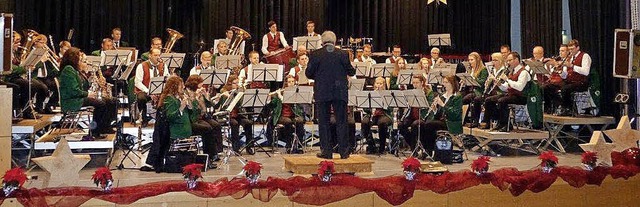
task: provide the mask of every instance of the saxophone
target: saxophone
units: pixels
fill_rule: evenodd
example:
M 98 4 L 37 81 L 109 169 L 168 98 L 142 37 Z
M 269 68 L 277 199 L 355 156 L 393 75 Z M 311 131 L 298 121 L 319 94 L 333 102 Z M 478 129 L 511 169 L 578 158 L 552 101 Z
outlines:
M 101 99 L 104 97 L 112 97 L 112 93 L 111 88 L 112 84 L 106 82 L 106 80 L 103 75 L 100 68 L 95 68 L 92 72 L 91 87 L 89 91 L 97 92 L 98 94 L 98 98 Z

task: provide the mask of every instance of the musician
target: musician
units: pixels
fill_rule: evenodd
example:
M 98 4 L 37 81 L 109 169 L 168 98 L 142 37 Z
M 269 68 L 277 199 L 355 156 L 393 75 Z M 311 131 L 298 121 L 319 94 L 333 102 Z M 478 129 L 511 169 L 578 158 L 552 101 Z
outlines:
M 117 28 L 113 28 L 111 32 L 111 37 L 113 41 L 113 45 L 117 48 L 124 47 L 129 47 L 129 44 L 126 42 L 121 40 L 121 33 L 122 33 L 120 28 L 116 27 Z
M 484 91 L 484 87 L 488 76 L 488 71 L 483 62 L 479 53 L 473 52 L 468 55 L 468 60 L 471 67 L 470 71 L 468 71 L 471 75 L 478 83 L 480 87 L 474 87 L 473 90 L 468 90 L 472 87 L 466 87 L 465 85 L 466 90 L 463 89 L 461 94 L 460 94 L 463 98 L 463 104 L 469 104 L 473 102 L 475 98 L 482 95 Z M 472 126 L 477 124 L 479 116 L 479 111 L 477 114 L 475 109 L 471 115 Z
M 54 53 L 45 53 L 32 71 L 32 77 L 35 78 L 46 85 L 48 91 L 44 96 L 49 98 L 48 102 L 44 106 L 46 99 L 41 102 L 37 102 L 36 105 L 37 108 L 43 107 L 42 112 L 46 114 L 53 114 L 52 107 L 58 105 L 58 86 L 56 82 L 56 78 L 59 74 L 58 59 L 50 55 Z M 47 42 L 47 38 L 44 34 L 40 34 L 34 38 L 34 47 L 39 48 L 48 49 Z
M 283 33 L 278 31 L 277 24 L 273 21 L 269 21 L 268 24 L 269 29 L 269 33 L 265 34 L 262 39 L 262 46 L 261 51 L 262 51 L 264 55 L 269 55 L 281 48 L 288 48 L 289 46 L 287 42 Z
M 211 98 L 204 85 L 202 77 L 195 75 L 190 75 L 185 83 L 186 93 L 188 95 L 189 99 L 194 101 L 198 107 L 193 108 L 194 115 L 191 119 L 191 123 L 193 134 L 202 136 L 203 140 L 203 151 L 208 154 L 211 162 L 219 161 L 218 153 L 222 151 L 222 129 L 220 124 L 212 118 L 206 115 L 207 108 L 215 106 L 210 100 Z M 216 167 L 214 166 L 210 165 L 210 167 Z
M 162 49 L 162 39 L 158 37 L 154 37 L 153 39 L 152 37 L 150 48 L 153 49 Z M 144 62 L 145 61 L 149 60 L 149 51 L 142 53 L 141 58 Z
M 504 59 L 506 60 L 508 55 L 511 53 L 511 49 L 509 45 L 505 44 L 500 47 L 500 53 L 502 54 L 503 58 Z
M 515 104 L 522 105 L 527 103 L 527 98 L 523 92 L 527 83 L 532 79 L 529 73 L 521 63 L 520 55 L 516 52 L 513 52 L 508 55 L 506 62 L 511 72 L 508 74 L 508 78 L 502 75 L 501 79 L 506 79 L 504 83 L 499 86 L 499 89 L 507 93 L 491 96 L 486 98 L 484 106 L 485 108 L 485 113 L 484 120 L 486 124 L 485 129 L 489 127 L 490 120 L 495 119 L 496 111 L 498 116 L 498 125 L 493 129 L 500 131 L 510 131 L 507 127 L 509 112 L 508 104 Z
M 59 46 L 59 50 L 60 50 L 58 54 L 58 57 L 62 57 L 67 50 L 72 46 L 70 42 L 65 40 L 61 41 L 60 40 Z
M 363 47 L 363 51 L 362 55 L 353 60 L 355 61 L 353 62 L 370 62 L 373 66 L 373 64 L 377 64 L 375 60 L 371 57 L 372 50 L 372 46 L 369 44 L 365 44 Z
M 319 158 L 332 159 L 333 147 L 330 142 L 330 109 L 334 108 L 336 119 L 336 140 L 338 140 L 338 149 L 341 159 L 345 159 L 349 157 L 349 145 L 347 142 L 347 120 L 346 116 L 348 96 L 348 76 L 355 76 L 355 71 L 349 61 L 347 53 L 335 47 L 336 37 L 334 33 L 330 31 L 325 31 L 321 37 L 323 44 L 323 48 L 313 51 L 309 56 L 310 61 L 307 69 L 304 74 L 309 78 L 314 80 L 314 97 L 318 114 L 318 118 L 321 147 L 321 153 L 316 154 Z
M 367 154 L 374 154 L 376 153 L 381 154 L 385 153 L 386 140 L 389 135 L 389 127 L 393 124 L 392 119 L 391 110 L 387 109 L 378 108 L 364 117 L 363 118 L 361 124 L 361 129 L 362 135 L 366 137 L 367 143 Z M 380 77 L 375 78 L 374 89 L 376 91 L 386 90 L 386 82 L 384 78 Z M 375 143 L 371 134 L 370 129 L 373 124 L 378 126 L 379 135 L 379 139 L 378 148 L 375 147 Z
M 34 105 L 34 110 L 39 113 L 44 113 L 42 104 L 49 94 L 47 85 L 40 81 L 37 77 L 32 75 L 30 85 L 28 77 L 28 70 L 32 72 L 36 69 L 30 68 L 26 68 L 19 66 L 21 62 L 21 56 L 22 54 L 17 51 L 24 53 L 28 51 L 21 46 L 21 36 L 15 31 L 13 38 L 13 51 L 14 57 L 12 60 L 12 73 L 6 77 L 7 82 L 11 83 L 17 89 L 16 95 L 20 95 L 17 98 L 19 107 L 24 107 L 34 95 L 36 99 Z M 23 114 L 23 118 L 34 118 L 31 108 L 27 108 Z M 31 97 L 29 97 L 29 90 L 31 87 Z M 37 41 L 34 37 L 34 47 Z M 17 65 L 13 63 L 17 61 Z
M 151 80 L 152 78 L 160 76 L 169 76 L 169 71 L 166 65 L 159 58 L 161 53 L 160 49 L 154 49 L 156 48 L 150 50 L 149 60 L 141 63 L 136 67 L 134 83 L 135 83 L 135 88 L 136 98 L 138 109 L 141 113 L 143 118 L 142 125 L 147 126 L 150 118 L 147 115 L 147 108 L 146 104 L 151 98 L 149 89 Z
M 430 56 L 431 64 L 431 68 L 438 64 L 444 63 L 444 59 L 440 57 L 440 49 L 437 47 L 433 47 L 430 52 L 431 58 Z
M 423 137 L 422 129 L 424 131 L 424 125 L 427 121 L 432 119 L 434 114 L 430 113 L 428 108 L 418 108 L 412 107 L 409 112 L 403 120 L 398 124 L 398 128 L 400 133 L 405 139 L 412 149 L 416 148 L 418 133 L 420 129 L 420 136 Z M 415 89 L 423 90 L 427 99 L 429 103 L 433 102 L 435 94 L 430 87 L 425 87 L 427 86 L 426 79 L 423 75 L 415 74 L 412 78 L 412 84 Z
M 227 29 L 225 35 L 225 40 L 229 43 L 230 43 L 234 35 L 233 30 L 229 29 Z M 244 42 L 243 40 L 238 49 L 239 51 L 238 55 L 239 54 L 240 54 L 244 55 L 245 41 Z
M 424 72 L 425 77 L 429 72 L 432 67 L 432 63 L 430 59 L 425 57 L 424 57 L 420 59 L 418 67 L 419 70 L 423 70 Z
M 313 80 L 310 80 L 306 83 L 301 83 L 303 84 L 298 83 L 300 75 L 306 75 L 304 74 L 300 74 L 300 72 L 306 70 L 309 60 L 308 55 L 303 53 L 304 54 L 300 54 L 296 57 L 298 65 L 290 69 L 288 76 L 289 76 L 293 77 L 298 84 L 303 85 L 311 85 L 313 82 Z
M 285 79 L 286 81 L 283 89 L 272 93 L 272 102 L 275 106 L 275 107 L 272 113 L 273 122 L 284 126 L 282 134 L 286 144 L 287 153 L 299 154 L 303 153 L 302 149 L 297 146 L 292 146 L 294 139 L 294 131 L 300 144 L 305 134 L 304 123 L 305 125 L 304 116 L 304 112 L 302 111 L 302 107 L 296 104 L 287 104 L 283 103 L 283 90 L 289 89 L 295 87 L 296 79 L 292 76 L 287 76 Z
M 60 76 L 60 98 L 61 108 L 63 112 L 78 111 L 83 106 L 93 106 L 93 121 L 97 122 L 97 127 L 91 130 L 92 135 L 99 138 L 101 134 L 112 134 L 116 132 L 111 127 L 111 122 L 115 120 L 116 112 L 116 100 L 110 97 L 99 97 L 95 91 L 88 91 L 89 87 L 89 83 L 85 74 L 88 67 L 84 61 L 84 54 L 78 48 L 72 47 L 63 55 L 61 65 L 62 69 Z
M 22 42 L 21 44 L 22 38 L 22 37 L 18 32 L 14 31 L 11 33 L 13 34 L 12 49 L 12 64 L 15 65 L 20 65 L 21 60 L 21 56 L 24 51 L 25 51 L 22 47 Z
M 201 64 L 194 67 L 190 70 L 190 75 L 200 75 L 201 71 L 208 68 L 209 67 L 213 65 L 211 65 L 212 59 L 212 54 L 208 51 L 203 51 L 200 56 L 200 58 Z
M 353 110 L 353 106 L 348 106 L 347 108 L 347 112 L 348 136 L 349 149 L 350 153 L 354 153 L 356 150 L 357 145 L 355 133 L 356 133 L 356 124 Z M 335 111 L 331 108 L 330 126 L 331 138 L 331 145 L 329 146 L 335 146 L 338 144 L 337 135 L 337 131 Z
M 386 59 L 385 62 L 386 63 L 396 63 L 396 61 L 398 61 L 401 55 L 402 50 L 401 49 L 400 45 L 394 45 L 392 51 L 392 56 Z
M 251 143 L 251 140 L 253 140 L 253 133 L 252 129 L 253 121 L 248 118 L 244 115 L 240 114 L 241 107 L 241 103 L 237 103 L 229 114 L 229 121 L 231 128 L 231 141 L 233 151 L 240 154 L 240 144 L 239 127 L 242 125 L 245 135 L 247 143 Z M 242 82 L 240 80 L 236 75 L 231 75 L 228 79 L 226 84 L 223 87 L 221 91 L 222 94 L 234 94 L 239 90 L 245 90 L 238 84 Z M 248 154 L 253 154 L 254 152 L 252 146 L 248 145 L 247 144 L 246 148 Z M 228 98 L 235 98 L 229 96 L 225 97 L 223 96 L 220 101 L 220 103 L 224 103 Z
M 312 37 L 317 36 L 315 37 L 320 37 L 321 35 L 317 33 L 315 33 L 315 22 L 314 22 L 310 20 L 306 22 L 307 36 Z
M 115 49 L 113 44 L 113 40 L 109 38 L 104 38 L 102 41 L 101 45 L 101 49 L 100 50 L 96 50 L 91 53 L 91 55 L 96 56 L 101 56 L 102 51 L 111 50 Z
M 398 90 L 402 87 L 397 83 L 398 79 L 399 73 L 402 70 L 406 70 L 406 60 L 401 57 L 397 59 L 396 60 L 394 64 L 394 69 L 391 73 L 389 78 L 385 79 L 387 80 L 387 88 L 391 89 L 392 90 Z M 402 89 L 406 89 L 404 87 L 404 85 Z
M 219 51 L 215 54 L 216 58 L 218 56 L 229 55 L 228 44 L 226 42 L 222 41 L 218 43 L 217 47 L 217 51 Z
M 296 67 L 298 65 L 297 58 L 299 55 L 303 54 L 307 54 L 308 52 L 306 46 L 302 44 L 299 44 L 296 51 L 296 57 L 290 59 L 288 66 L 292 68 Z
M 570 53 L 567 44 L 561 44 L 559 48 L 559 56 L 562 60 L 558 61 L 558 60 L 548 58 L 547 64 L 550 69 L 550 73 L 549 77 L 546 82 L 541 83 L 541 87 L 544 92 L 544 108 L 547 113 L 554 113 L 554 109 L 560 106 L 562 100 L 558 91 L 561 90 L 564 85 L 564 81 L 567 77 L 567 68 L 562 61 L 570 61 L 568 60 Z
M 245 67 L 239 71 L 238 79 L 239 78 L 240 79 L 240 83 L 242 83 L 242 85 L 249 85 L 250 82 L 251 84 L 250 88 L 269 88 L 267 84 L 262 82 L 256 81 L 252 81 L 253 73 L 253 66 L 257 64 L 261 64 L 263 63 L 259 61 L 259 53 L 255 51 L 251 51 L 249 54 L 249 58 L 250 64 Z
M 453 134 L 458 134 L 462 133 L 462 99 L 461 95 L 457 93 L 459 86 L 455 76 L 448 76 L 443 79 L 443 85 L 445 89 L 445 93 L 438 97 L 435 97 L 432 103 L 431 110 L 436 112 L 433 120 L 427 121 L 424 127 L 424 136 L 421 136 L 421 141 L 424 143 L 426 152 L 432 152 L 435 148 L 435 143 L 437 136 L 437 130 L 447 130 Z
M 503 58 L 502 54 L 498 52 L 491 54 L 491 60 L 493 64 L 493 69 L 489 71 L 489 74 L 484 84 L 484 90 L 482 96 L 475 96 L 474 100 L 472 115 L 473 122 L 470 127 L 473 128 L 479 126 L 477 122 L 480 114 L 482 110 L 482 106 L 485 101 L 486 97 L 502 94 L 503 92 L 496 87 L 498 79 L 501 75 L 507 72 L 507 67 Z M 486 115 L 485 118 L 486 121 Z
M 544 48 L 541 46 L 535 46 L 532 51 L 533 57 L 528 60 L 542 62 L 546 62 L 544 56 Z M 546 78 L 545 74 L 534 74 L 534 70 L 533 72 L 530 67 L 527 64 L 526 69 L 533 75 L 533 80 L 539 82 L 537 83 L 542 83 L 546 82 L 547 76 Z M 545 63 L 545 68 L 548 69 L 546 66 L 546 64 Z
M 578 40 L 574 39 L 569 41 L 568 48 L 570 52 L 570 59 L 564 62 L 564 66 L 567 67 L 567 74 L 564 85 L 561 90 L 562 104 L 563 112 L 560 114 L 566 116 L 571 114 L 570 112 L 574 103 L 574 98 L 572 93 L 577 92 L 583 92 L 588 90 L 589 86 L 589 81 L 588 77 L 590 72 L 592 60 L 590 55 L 580 50 L 580 44 Z

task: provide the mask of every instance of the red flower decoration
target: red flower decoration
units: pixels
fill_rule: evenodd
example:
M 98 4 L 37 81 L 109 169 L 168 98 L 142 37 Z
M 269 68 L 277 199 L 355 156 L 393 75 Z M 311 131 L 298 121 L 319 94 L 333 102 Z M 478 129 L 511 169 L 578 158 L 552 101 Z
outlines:
M 474 172 L 484 172 L 488 171 L 490 159 L 490 157 L 486 156 L 481 156 L 472 162 L 471 167 Z
M 332 161 L 325 160 L 320 162 L 320 166 L 318 170 L 318 175 L 319 177 L 323 177 L 326 174 L 333 174 L 335 171 L 335 165 L 333 161 Z
M 553 153 L 553 151 L 552 151 L 548 150 L 550 151 L 544 152 L 539 156 L 540 161 L 541 159 L 542 161 L 541 165 L 544 167 L 556 167 L 554 166 L 558 163 L 558 159 Z
M 259 174 L 261 169 L 262 169 L 262 165 L 260 163 L 252 161 L 248 161 L 243 168 L 243 169 L 246 173 L 247 174 Z
M 595 152 L 587 151 L 583 153 L 581 157 L 581 161 L 583 164 L 590 165 L 595 165 L 597 161 L 597 153 Z
M 414 157 L 409 157 L 403 161 L 402 164 L 404 170 L 407 171 L 417 171 L 420 169 L 421 165 L 420 161 Z
M 113 179 L 111 171 L 106 167 L 101 167 L 97 169 L 96 170 L 92 176 L 92 179 L 97 186 L 100 185 L 106 185 L 107 181 Z
M 640 149 L 635 147 L 633 147 L 631 148 L 625 149 L 622 153 L 626 162 L 627 165 L 630 164 L 640 165 Z
M 12 169 L 7 171 L 3 177 L 3 182 L 9 185 L 16 185 L 20 187 L 22 187 L 24 183 L 27 179 L 27 177 L 23 169 L 18 167 Z
M 202 177 L 201 172 L 202 167 L 203 169 L 203 165 L 201 164 L 190 164 L 183 167 L 183 171 L 182 173 L 185 179 L 194 180 L 195 180 Z

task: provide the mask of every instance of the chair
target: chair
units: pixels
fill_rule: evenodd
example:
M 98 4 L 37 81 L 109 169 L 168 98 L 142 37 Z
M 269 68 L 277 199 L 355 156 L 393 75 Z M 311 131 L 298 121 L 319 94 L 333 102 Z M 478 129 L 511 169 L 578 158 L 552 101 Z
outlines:
M 526 105 L 509 104 L 510 115 L 509 118 L 509 123 L 516 128 L 522 127 L 523 128 L 531 128 L 531 120 L 528 112 L 527 105 Z
M 77 131 L 81 131 L 83 127 L 91 128 L 93 123 L 92 122 L 91 117 L 93 113 L 94 107 L 90 106 L 80 108 L 82 109 L 75 111 L 68 111 L 64 112 L 60 121 L 58 127 L 53 129 L 52 132 L 60 131 L 64 129 L 69 130 L 69 133 L 73 133 Z M 86 116 L 86 119 L 81 118 Z
M 594 116 L 598 114 L 598 108 L 597 108 L 589 90 L 581 92 L 574 92 L 573 95 L 573 99 L 575 103 L 574 107 L 574 115 L 590 115 Z

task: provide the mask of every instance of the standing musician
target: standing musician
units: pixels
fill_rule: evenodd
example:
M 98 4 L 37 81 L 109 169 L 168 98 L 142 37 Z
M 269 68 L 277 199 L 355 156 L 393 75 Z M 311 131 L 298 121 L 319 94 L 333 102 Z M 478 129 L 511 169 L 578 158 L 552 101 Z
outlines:
M 579 41 L 574 39 L 569 42 L 568 47 L 571 55 L 569 60 L 565 61 L 564 66 L 567 67 L 567 74 L 564 85 L 561 90 L 562 104 L 563 112 L 560 114 L 565 116 L 570 115 L 571 108 L 574 102 L 572 93 L 577 92 L 583 92 L 588 90 L 589 86 L 589 81 L 588 76 L 590 72 L 592 60 L 589 54 L 581 51 Z
M 455 76 L 446 76 L 443 80 L 443 85 L 445 89 L 445 93 L 435 98 L 431 105 L 430 111 L 435 111 L 434 119 L 426 122 L 424 129 L 424 134 L 421 138 L 427 152 L 432 152 L 435 148 L 435 143 L 438 130 L 447 130 L 453 134 L 458 134 L 462 133 L 462 99 L 461 95 L 457 93 L 459 86 Z
M 190 70 L 190 75 L 200 75 L 201 71 L 206 69 L 211 66 L 212 58 L 212 54 L 208 51 L 203 51 L 200 56 L 200 58 L 201 64 L 194 67 Z
M 477 81 L 480 86 L 478 87 L 474 87 L 472 91 L 470 87 L 465 86 L 466 90 L 463 89 L 461 94 L 460 94 L 463 98 L 463 104 L 469 104 L 473 102 L 475 98 L 482 95 L 484 91 L 485 83 L 487 79 L 488 75 L 488 71 L 483 62 L 479 53 L 473 52 L 468 55 L 468 59 L 471 69 L 469 72 L 473 78 Z M 470 124 L 473 126 L 478 126 L 479 112 L 473 110 L 471 116 L 472 123 Z
M 398 128 L 401 134 L 413 150 L 416 147 L 418 134 L 418 131 L 424 130 L 424 125 L 426 121 L 433 119 L 434 114 L 430 113 L 428 108 L 418 108 L 412 107 L 408 115 L 398 124 Z M 423 75 L 415 74 L 412 78 L 412 84 L 415 89 L 419 89 L 424 91 L 426 97 L 429 103 L 433 102 L 434 98 L 436 94 L 431 89 L 431 87 L 427 87 L 426 79 Z M 426 134 L 420 132 L 420 136 L 422 137 Z
M 368 115 L 367 115 L 362 119 L 361 128 L 362 135 L 366 137 L 367 141 L 367 154 L 376 154 L 374 153 L 384 154 L 385 152 L 386 140 L 389 135 L 389 127 L 393 124 L 391 110 L 378 108 Z M 370 129 L 373 124 L 377 125 L 379 130 L 379 146 L 376 150 L 374 139 L 371 135 Z M 380 77 L 375 79 L 374 88 L 375 91 L 386 90 L 386 82 L 384 78 Z
M 158 37 L 153 37 L 151 40 L 150 50 L 151 49 L 162 49 L 162 39 Z M 141 58 L 144 62 L 145 61 L 149 60 L 149 56 L 150 52 L 148 51 L 144 53 L 142 53 Z
M 356 133 L 356 124 L 353 110 L 353 106 L 348 106 L 347 109 L 347 115 L 348 133 L 348 137 L 349 149 L 350 153 L 354 153 L 356 151 L 356 147 L 357 145 L 355 133 Z M 332 138 L 330 147 L 331 146 L 335 146 L 338 144 L 337 135 L 337 131 L 335 111 L 331 108 L 330 126 L 331 138 Z
M 113 39 L 113 43 L 115 47 L 119 48 L 120 47 L 129 47 L 129 44 L 126 42 L 121 40 L 122 33 L 120 28 L 116 27 L 117 28 L 113 28 L 111 32 L 111 38 Z
M 229 116 L 230 118 L 229 122 L 231 127 L 231 141 L 233 152 L 240 153 L 240 143 L 239 128 L 241 124 L 243 127 L 247 143 L 252 143 L 253 138 L 253 133 L 252 129 L 253 121 L 248 118 L 244 115 L 240 114 L 240 111 L 242 108 L 239 103 L 235 105 Z M 225 103 L 227 98 L 233 98 L 228 94 L 237 94 L 238 91 L 244 90 L 239 84 L 241 83 L 240 79 L 235 75 L 231 75 L 228 79 L 226 84 L 222 88 L 221 92 L 223 95 L 219 103 Z M 252 146 L 247 145 L 246 148 L 248 154 L 254 154 Z
M 150 50 L 149 60 L 141 63 L 136 67 L 135 77 L 134 81 L 135 87 L 136 98 L 138 109 L 141 113 L 143 118 L 142 125 L 147 127 L 149 119 L 147 116 L 147 108 L 146 104 L 151 98 L 149 88 L 151 79 L 155 77 L 162 76 L 169 76 L 169 71 L 166 65 L 161 61 L 160 56 L 161 52 L 160 49 L 154 49 L 156 48 Z
M 314 96 L 318 117 L 321 152 L 317 154 L 319 158 L 332 159 L 333 147 L 331 144 L 330 121 L 330 109 L 334 109 L 336 120 L 336 139 L 338 142 L 338 149 L 341 159 L 345 159 L 349 157 L 349 144 L 347 141 L 347 118 L 346 114 L 347 110 L 348 94 L 348 76 L 355 76 L 355 70 L 349 61 L 347 53 L 336 48 L 336 35 L 331 31 L 325 31 L 321 37 L 323 44 L 323 48 L 313 51 L 310 55 L 308 68 L 305 72 L 307 77 L 314 80 Z
M 58 86 L 56 82 L 56 79 L 59 74 L 59 57 L 52 57 L 54 51 L 46 53 L 41 59 L 40 62 L 36 64 L 34 69 L 32 72 L 32 77 L 37 79 L 46 85 L 48 91 L 44 96 L 49 98 L 47 105 L 41 105 L 45 103 L 37 103 L 36 107 L 38 108 L 43 107 L 43 112 L 46 114 L 52 114 L 52 107 L 56 106 L 58 102 Z M 38 48 L 42 48 L 48 50 L 47 42 L 47 38 L 44 34 L 40 34 L 35 38 L 34 47 Z
M 63 55 L 61 64 L 62 70 L 60 76 L 60 87 L 61 107 L 63 112 L 78 111 L 83 106 L 94 106 L 93 114 L 94 120 L 97 124 L 97 127 L 91 130 L 93 137 L 100 137 L 100 134 L 112 134 L 116 132 L 111 127 L 111 122 L 115 120 L 116 116 L 116 100 L 110 97 L 98 97 L 97 91 L 88 91 L 90 85 L 85 74 L 88 67 L 84 61 L 84 54 L 78 48 L 72 47 Z
M 217 121 L 210 117 L 205 115 L 207 108 L 215 106 L 210 100 L 211 98 L 204 85 L 202 77 L 195 75 L 190 75 L 185 84 L 187 96 L 196 103 L 197 107 L 193 109 L 195 116 L 191 117 L 191 122 L 192 130 L 194 135 L 201 135 L 203 139 L 203 151 L 209 155 L 210 163 L 220 160 L 217 153 L 222 152 L 222 130 L 221 126 Z M 215 165 L 209 165 L 210 168 L 215 168 Z
M 504 60 L 502 54 L 498 52 L 491 54 L 491 60 L 493 64 L 494 68 L 490 71 L 489 70 L 489 75 L 487 79 L 484 84 L 484 90 L 482 96 L 476 96 L 473 101 L 474 101 L 473 109 L 472 114 L 473 121 L 477 121 L 482 110 L 482 105 L 487 97 L 502 94 L 501 90 L 497 89 L 498 83 L 498 78 L 503 74 L 507 73 L 508 70 Z M 478 127 L 477 122 L 473 122 L 471 127 Z M 487 116 L 485 116 L 485 120 L 487 120 Z
M 399 59 L 401 55 L 402 51 L 400 45 L 394 45 L 392 51 L 392 56 L 386 59 L 385 62 L 386 63 L 396 63 Z
M 564 81 L 567 77 L 567 68 L 563 62 L 569 61 L 570 53 L 567 44 L 561 44 L 559 48 L 559 56 L 561 60 L 551 59 L 552 58 L 546 59 L 548 65 L 550 69 L 550 73 L 549 77 L 546 82 L 543 82 L 541 87 L 544 92 L 544 108 L 547 113 L 553 113 L 555 108 L 559 107 L 561 104 L 561 100 L 562 100 L 558 91 L 564 87 Z
M 227 29 L 225 33 L 225 39 L 227 43 L 230 43 L 232 39 L 234 34 L 233 35 L 233 30 L 229 29 Z M 242 41 L 242 42 L 239 47 L 238 50 L 240 50 L 238 54 L 240 54 L 244 55 L 245 42 L 247 41 Z
M 262 39 L 262 46 L 261 50 L 264 55 L 269 55 L 281 48 L 288 48 L 289 46 L 287 42 L 283 33 L 279 31 L 278 32 L 277 24 L 273 20 L 268 22 L 269 32 L 270 33 L 265 34 Z
M 310 20 L 306 22 L 307 35 L 305 35 L 311 37 L 315 36 L 320 37 L 321 35 L 317 33 L 315 33 L 315 22 L 314 22 Z
M 249 85 L 250 82 L 250 88 L 269 88 L 269 87 L 268 83 L 266 83 L 259 81 L 252 81 L 253 75 L 253 66 L 257 64 L 261 64 L 263 63 L 259 61 L 259 53 L 255 51 L 251 51 L 249 54 L 249 58 L 250 64 L 245 67 L 239 71 L 238 76 L 242 85 Z
M 289 104 L 283 103 L 283 90 L 289 89 L 295 87 L 296 79 L 291 76 L 287 76 L 285 84 L 283 89 L 271 93 L 272 99 L 272 103 L 276 106 L 272 112 L 273 124 L 280 124 L 284 126 L 284 130 L 282 134 L 285 138 L 287 153 L 300 154 L 304 152 L 297 146 L 292 146 L 294 139 L 294 131 L 300 144 L 305 134 L 304 124 L 305 124 L 302 108 L 296 104 Z
M 487 129 L 490 125 L 490 120 L 495 119 L 496 110 L 498 115 L 498 124 L 493 130 L 506 131 L 510 131 L 507 127 L 509 112 L 508 104 L 515 104 L 522 105 L 527 103 L 527 98 L 523 92 L 527 83 L 532 79 L 529 73 L 521 63 L 520 55 L 516 52 L 513 52 L 508 55 L 506 62 L 511 72 L 508 76 L 504 75 L 498 78 L 504 81 L 499 87 L 499 89 L 507 93 L 491 96 L 486 98 L 484 106 L 485 108 L 485 115 L 484 120 L 487 125 L 483 128 Z

